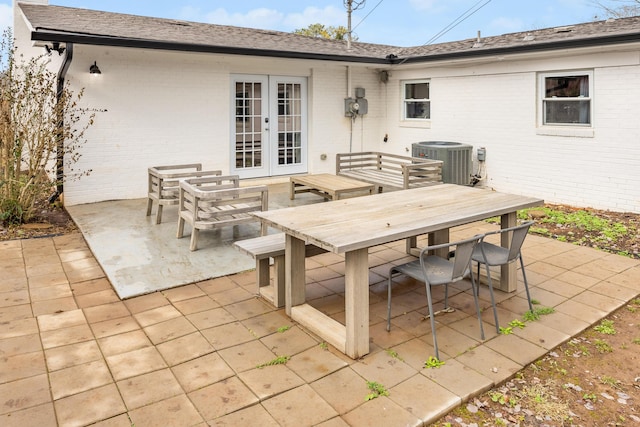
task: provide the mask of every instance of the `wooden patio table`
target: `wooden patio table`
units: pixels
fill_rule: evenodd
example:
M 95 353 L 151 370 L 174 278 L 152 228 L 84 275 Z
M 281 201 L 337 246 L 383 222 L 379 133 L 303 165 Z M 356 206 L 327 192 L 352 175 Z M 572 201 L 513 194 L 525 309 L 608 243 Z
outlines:
M 355 179 L 331 174 L 307 174 L 309 175 L 294 176 L 290 177 L 290 198 L 292 201 L 297 193 L 310 192 L 321 196 L 329 200 L 336 200 L 349 193 L 366 192 L 373 195 L 375 185 L 370 183 L 359 181 Z
M 415 254 L 417 236 L 429 234 L 429 244 L 448 242 L 449 228 L 501 215 L 501 227 L 506 228 L 516 224 L 516 214 L 518 210 L 544 204 L 542 199 L 450 184 L 436 186 L 424 187 L 275 210 L 251 213 L 268 225 L 286 233 L 285 262 L 285 310 L 289 316 L 352 358 L 359 358 L 369 352 L 369 283 L 368 248 L 407 238 L 407 251 Z M 305 287 L 305 244 L 312 244 L 332 252 L 345 255 L 345 326 L 306 304 Z M 501 289 L 512 292 L 516 287 L 516 267 L 513 263 L 501 270 Z M 509 243 L 504 235 L 503 247 Z

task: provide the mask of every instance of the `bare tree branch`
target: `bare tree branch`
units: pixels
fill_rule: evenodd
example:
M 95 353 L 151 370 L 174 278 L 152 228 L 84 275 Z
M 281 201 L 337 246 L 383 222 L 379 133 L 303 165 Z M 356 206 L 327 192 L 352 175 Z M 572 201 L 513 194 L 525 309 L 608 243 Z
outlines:
M 601 0 L 591 0 L 590 2 L 603 11 L 605 17 L 620 18 L 636 16 L 640 16 L 640 0 L 609 0 L 605 1 Z

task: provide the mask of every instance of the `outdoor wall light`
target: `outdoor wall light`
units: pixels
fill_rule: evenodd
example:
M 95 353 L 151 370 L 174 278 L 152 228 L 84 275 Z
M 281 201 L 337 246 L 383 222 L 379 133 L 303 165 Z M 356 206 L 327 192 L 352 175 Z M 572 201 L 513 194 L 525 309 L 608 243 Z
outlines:
M 89 70 L 90 74 L 94 75 L 97 74 L 101 74 L 101 71 L 97 65 L 97 63 L 98 62 L 94 61 L 94 64 L 91 65 Z

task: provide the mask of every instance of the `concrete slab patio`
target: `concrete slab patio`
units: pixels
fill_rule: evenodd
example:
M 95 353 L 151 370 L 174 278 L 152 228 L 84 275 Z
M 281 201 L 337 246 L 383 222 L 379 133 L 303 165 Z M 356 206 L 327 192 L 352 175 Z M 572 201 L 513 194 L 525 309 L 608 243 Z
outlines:
M 386 332 L 386 279 L 390 265 L 407 260 L 403 242 L 376 247 L 370 251 L 370 354 L 358 360 L 351 360 L 290 320 L 283 311 L 256 297 L 254 271 L 245 271 L 121 300 L 106 275 L 98 253 L 80 233 L 49 238 L 0 242 L 0 375 L 0 426 L 236 426 L 241 425 L 312 426 L 426 425 L 471 397 L 511 377 L 523 367 L 640 294 L 640 261 L 531 235 L 527 238 L 523 252 L 534 299 L 556 311 L 508 335 L 496 334 L 487 291 L 483 287 L 481 293 L 486 340 L 480 341 L 471 293 L 455 286 L 449 297 L 456 311 L 436 317 L 441 357 L 447 364 L 437 369 L 424 368 L 424 362 L 433 352 L 429 323 L 422 320 L 427 311 L 423 285 L 401 278 L 394 288 L 392 331 Z M 307 260 L 308 302 L 339 321 L 344 319 L 343 258 L 325 253 Z M 521 286 L 515 294 L 498 293 L 500 321 L 505 324 L 522 316 L 527 307 Z M 495 225 L 476 223 L 453 230 L 452 239 L 494 229 Z M 368 380 L 385 385 L 390 395 L 366 401 Z M 269 365 L 277 357 L 289 358 L 286 364 Z
M 254 268 L 255 264 L 251 257 L 240 255 L 232 246 L 234 241 L 260 236 L 260 228 L 257 222 L 201 233 L 197 251 L 189 251 L 189 225 L 185 225 L 185 238 L 176 239 L 178 206 L 165 206 L 161 225 L 155 223 L 155 208 L 152 216 L 145 216 L 147 199 L 132 199 L 71 206 L 67 208 L 119 297 L 124 299 L 203 280 L 235 273 Z M 270 185 L 270 209 L 321 202 L 323 198 L 313 195 L 301 195 L 294 201 L 289 200 L 288 183 Z

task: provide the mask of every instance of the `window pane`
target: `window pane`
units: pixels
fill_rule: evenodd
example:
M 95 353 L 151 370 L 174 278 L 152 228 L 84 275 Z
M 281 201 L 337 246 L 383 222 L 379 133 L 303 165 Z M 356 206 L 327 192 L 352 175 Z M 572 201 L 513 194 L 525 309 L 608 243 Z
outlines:
M 430 119 L 430 102 L 417 102 L 407 101 L 406 104 L 406 118 L 413 118 Z
M 549 101 L 545 101 L 545 124 L 555 123 L 564 124 L 590 124 L 590 100 L 578 101 L 566 101 L 562 100 L 558 101 Z
M 589 97 L 589 85 L 588 76 L 584 75 L 585 76 L 573 76 L 551 77 L 545 78 L 545 98 L 560 97 Z
M 405 99 L 429 99 L 429 83 L 425 82 L 426 83 L 405 84 Z

